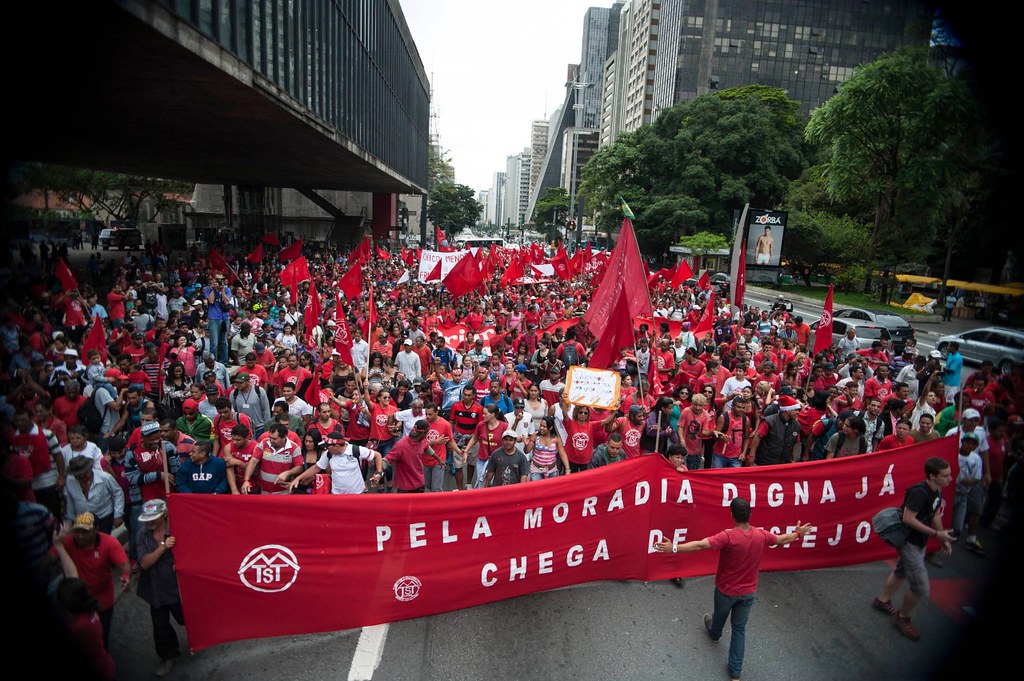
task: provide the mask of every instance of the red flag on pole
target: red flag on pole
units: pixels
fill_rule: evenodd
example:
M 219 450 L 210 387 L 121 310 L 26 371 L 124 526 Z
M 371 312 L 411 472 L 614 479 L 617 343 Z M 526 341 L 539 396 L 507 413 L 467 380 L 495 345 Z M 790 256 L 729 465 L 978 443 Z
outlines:
M 746 241 L 742 241 L 742 249 L 738 261 L 737 279 L 734 283 L 733 298 L 733 304 L 737 308 L 741 310 L 744 296 L 746 279 L 745 266 Z
M 444 242 L 445 238 L 444 234 L 440 228 L 435 224 L 435 232 L 436 244 L 439 250 L 442 245 L 442 242 Z
M 626 296 L 622 295 L 618 299 L 602 335 L 598 337 L 598 343 L 588 363 L 589 367 L 604 369 L 618 361 L 622 349 L 633 344 L 635 338 Z
M 696 327 L 691 330 L 696 338 L 702 338 L 704 334 L 712 331 L 715 311 L 715 295 L 713 290 L 709 297 L 707 305 Z
M 600 338 L 612 317 L 621 295 L 626 298 L 627 309 L 630 317 L 643 316 L 653 316 L 643 264 L 629 218 L 624 218 L 619 238 L 607 266 L 607 274 L 603 278 L 584 317 L 595 337 Z
M 427 275 L 425 279 L 424 278 L 424 283 L 436 281 L 440 281 L 441 279 L 442 264 L 441 260 L 438 260 L 435 265 Z
M 569 261 L 566 252 L 560 243 L 555 257 L 549 262 L 554 268 L 555 273 L 558 278 L 564 280 L 568 279 L 571 275 L 569 267 Z
M 815 355 L 827 349 L 832 345 L 833 328 L 833 286 L 831 283 L 824 304 L 822 314 L 815 332 L 815 341 L 812 354 Z
M 349 260 L 352 263 L 361 262 L 366 262 L 370 260 L 370 241 L 369 237 L 365 237 L 352 252 Z
M 55 276 L 59 281 L 63 291 L 67 292 L 78 289 L 79 285 L 74 275 L 67 264 L 61 256 L 57 260 L 55 268 Z
M 517 252 L 513 254 L 510 264 L 502 276 L 500 283 L 502 287 L 516 282 L 522 279 L 524 272 L 523 257 Z
M 262 243 L 274 246 L 280 246 L 280 242 L 278 236 L 273 233 L 268 233 L 263 235 L 261 239 Z
M 344 292 L 339 291 L 335 304 L 335 348 L 340 355 L 342 360 L 349 365 L 353 365 L 352 348 L 352 340 L 342 303 L 345 298 Z
M 308 297 L 308 301 L 303 316 L 303 323 L 305 330 L 306 345 L 313 346 L 315 342 L 311 331 L 319 324 L 322 311 L 322 307 L 315 283 L 311 281 Z
M 254 251 L 247 256 L 247 261 L 254 264 L 258 264 L 263 260 L 263 255 L 262 242 L 258 243 Z
M 459 260 L 444 279 L 443 283 L 454 299 L 476 290 L 483 282 L 483 278 L 475 258 L 468 254 Z
M 281 280 L 289 289 L 291 302 L 295 304 L 298 300 L 298 285 L 301 281 L 312 280 L 305 257 L 299 257 L 284 268 L 279 275 Z
M 683 283 L 694 276 L 691 268 L 685 259 L 680 259 L 677 267 L 671 279 L 670 286 L 673 290 L 677 290 Z
M 279 252 L 279 261 L 287 263 L 300 257 L 302 253 L 303 239 L 299 239 Z
M 227 262 L 219 252 L 212 248 L 210 250 L 210 269 L 214 272 L 226 272 L 231 276 L 232 280 L 238 281 L 239 277 L 233 268 L 229 266 Z
M 703 290 L 709 289 L 711 285 L 708 272 L 706 269 L 702 274 L 698 281 L 697 286 Z
M 107 339 L 105 329 L 100 316 L 96 315 L 93 320 L 93 325 L 82 346 L 83 356 L 83 360 L 87 357 L 90 350 L 95 349 L 99 351 L 102 360 L 105 365 L 107 358 Z
M 354 299 L 360 296 L 363 290 L 363 276 L 361 263 L 357 261 L 351 267 L 346 274 L 341 277 L 337 284 L 340 291 L 345 294 L 347 298 Z
M 407 265 L 409 265 L 408 260 L 408 253 L 404 245 L 402 245 L 400 253 L 400 257 L 401 261 Z
M 377 257 L 382 260 L 390 260 L 390 253 L 382 247 L 378 245 L 377 250 Z

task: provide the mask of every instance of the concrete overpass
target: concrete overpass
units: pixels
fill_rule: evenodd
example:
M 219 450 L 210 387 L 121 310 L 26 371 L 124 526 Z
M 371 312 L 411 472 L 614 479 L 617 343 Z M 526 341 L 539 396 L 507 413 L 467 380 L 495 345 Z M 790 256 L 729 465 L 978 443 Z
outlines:
M 429 109 L 429 83 L 397 0 L 298 0 L 288 3 L 266 0 L 101 0 L 71 3 L 23 3 L 9 13 L 4 29 L 3 47 L 9 72 L 5 157 L 9 160 L 39 161 L 204 183 L 351 190 L 382 194 L 421 193 L 426 186 Z

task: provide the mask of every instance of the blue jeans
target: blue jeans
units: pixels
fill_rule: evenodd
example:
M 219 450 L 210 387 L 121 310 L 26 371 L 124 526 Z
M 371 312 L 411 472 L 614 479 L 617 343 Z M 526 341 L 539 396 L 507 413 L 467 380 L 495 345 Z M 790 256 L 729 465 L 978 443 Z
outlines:
M 209 347 L 216 360 L 226 365 L 229 359 L 227 332 L 227 321 L 210 319 L 208 322 L 209 338 Z
M 685 460 L 686 468 L 691 471 L 699 470 L 702 468 L 704 459 L 703 452 L 695 455 L 686 455 Z
M 714 593 L 714 611 L 712 617 L 710 634 L 716 639 L 721 637 L 727 617 L 731 622 L 731 633 L 729 650 L 728 663 L 729 670 L 733 677 L 740 677 L 742 670 L 745 647 L 745 629 L 752 608 L 756 600 L 756 592 L 738 596 L 728 596 L 720 592 L 716 587 Z
M 738 458 L 731 458 L 715 453 L 713 456 L 713 468 L 721 468 L 742 467 L 742 461 Z

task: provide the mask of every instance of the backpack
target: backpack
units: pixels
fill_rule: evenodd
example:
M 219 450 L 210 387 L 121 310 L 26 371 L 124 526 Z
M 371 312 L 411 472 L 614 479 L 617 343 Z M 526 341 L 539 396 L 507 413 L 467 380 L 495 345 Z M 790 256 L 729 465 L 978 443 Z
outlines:
M 562 363 L 566 366 L 573 366 L 579 364 L 579 355 L 576 342 L 572 341 L 573 342 L 567 342 L 563 350 L 561 357 Z
M 91 396 L 78 408 L 77 413 L 78 421 L 82 425 L 91 433 L 99 433 L 102 427 L 103 421 L 103 415 L 96 403 L 95 397 L 98 392 L 107 388 L 101 385 L 97 387 Z
M 821 460 L 825 458 L 827 444 L 833 434 L 837 433 L 836 429 L 837 419 L 823 419 L 829 422 L 822 436 L 816 439 L 809 456 L 810 460 Z

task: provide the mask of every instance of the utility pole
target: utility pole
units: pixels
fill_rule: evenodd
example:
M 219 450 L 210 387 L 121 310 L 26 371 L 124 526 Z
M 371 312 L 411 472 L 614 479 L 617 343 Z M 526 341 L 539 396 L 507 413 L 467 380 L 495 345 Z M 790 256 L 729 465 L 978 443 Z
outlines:
M 582 215 L 577 220 L 577 203 L 576 198 L 577 180 L 578 142 L 580 122 L 580 112 L 586 107 L 579 103 L 579 91 L 592 87 L 594 83 L 580 82 L 579 77 L 579 70 L 577 69 L 574 80 L 566 83 L 566 87 L 572 87 L 574 92 L 574 103 L 573 107 L 574 115 L 573 142 L 572 160 L 570 170 L 570 195 L 569 220 L 567 226 L 566 240 L 568 241 L 568 224 L 572 223 L 576 225 L 575 238 L 575 245 L 582 241 Z

